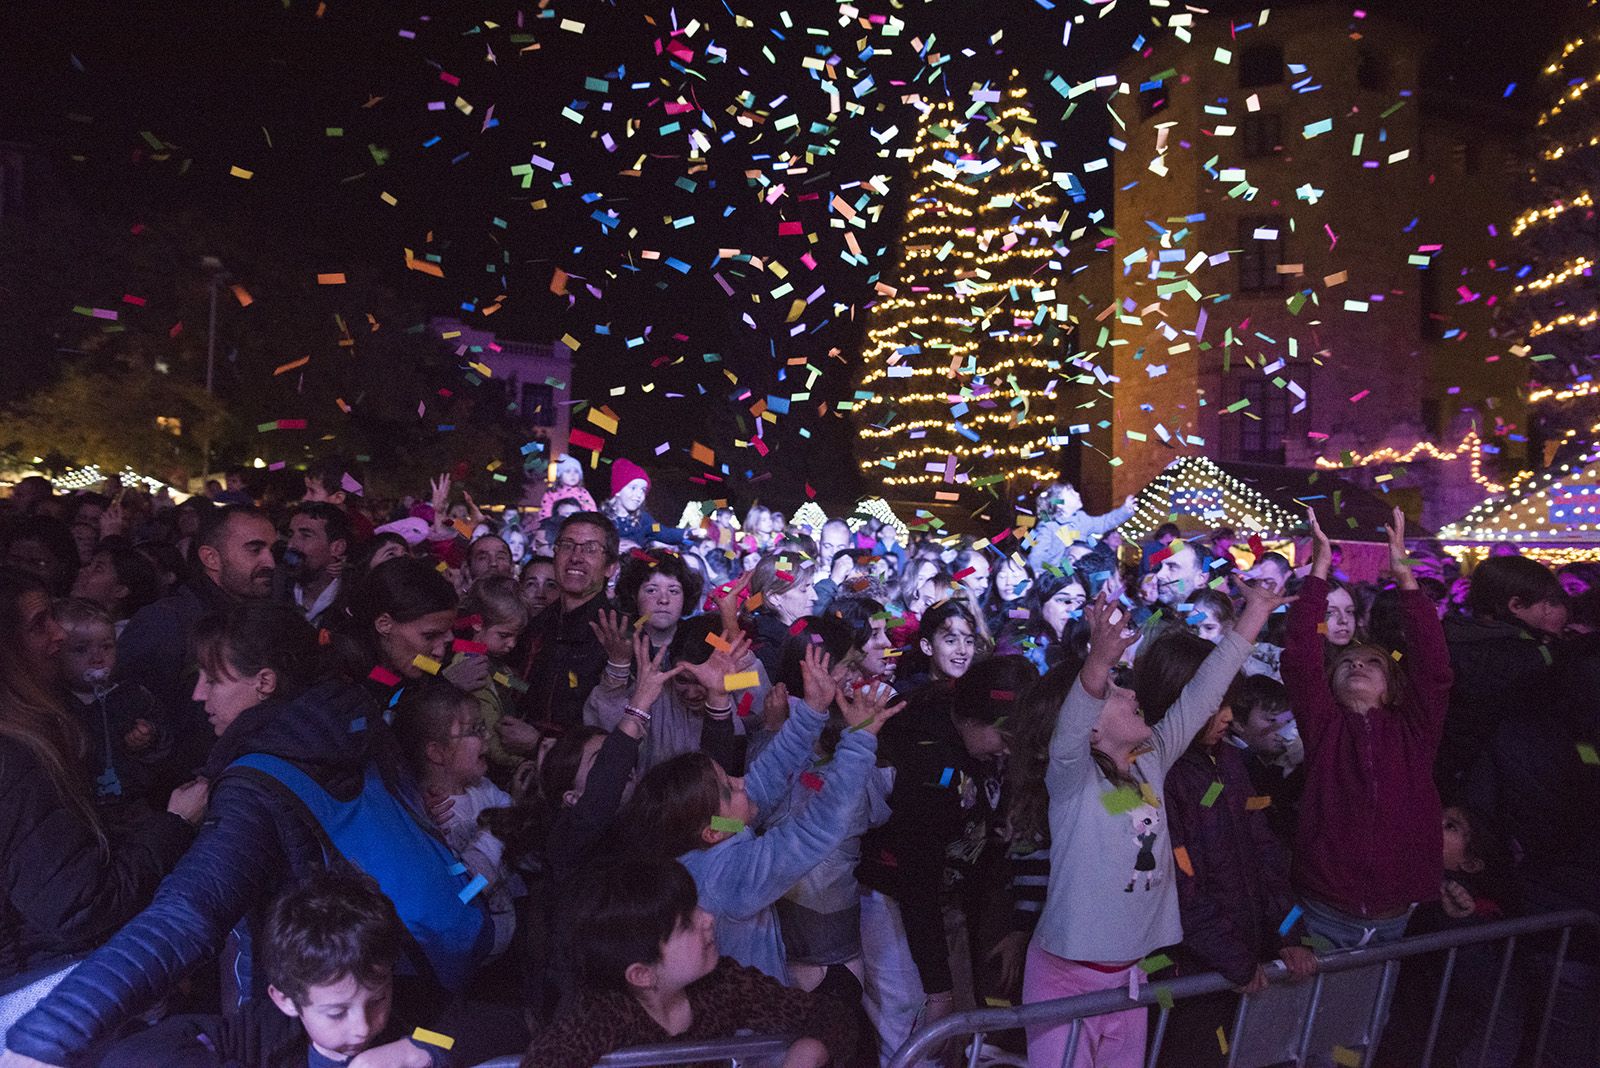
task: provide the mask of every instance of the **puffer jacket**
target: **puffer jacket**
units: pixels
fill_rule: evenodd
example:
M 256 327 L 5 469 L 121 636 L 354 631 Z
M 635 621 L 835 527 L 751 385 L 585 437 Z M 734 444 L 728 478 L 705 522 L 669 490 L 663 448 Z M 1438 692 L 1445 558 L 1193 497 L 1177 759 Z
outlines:
M 104 854 L 89 823 L 62 800 L 33 753 L 18 741 L 0 738 L 0 910 L 0 990 L 25 973 L 45 973 L 97 944 L 149 902 L 162 876 L 173 867 L 195 835 L 184 819 L 164 812 L 149 814 Z
M 1552 649 L 1536 635 L 1516 623 L 1451 615 L 1442 622 L 1454 678 L 1435 775 L 1446 802 L 1456 800 L 1464 778 L 1490 744 L 1501 721 L 1538 719 L 1559 702 L 1559 681 Z
M 251 969 L 250 937 L 261 929 L 267 907 L 276 895 L 326 863 L 318 826 L 304 810 L 285 801 L 271 783 L 255 775 L 224 771 L 235 759 L 253 752 L 290 760 L 336 797 L 347 800 L 359 792 L 368 762 L 390 767 L 392 744 L 375 701 L 363 686 L 332 680 L 319 684 L 292 702 L 268 702 L 245 711 L 218 740 L 201 774 L 213 782 L 206 818 L 193 845 L 155 895 L 154 901 L 84 962 L 6 1036 L 12 1050 L 53 1065 L 75 1065 L 92 1059 L 92 1048 L 133 1015 L 158 1001 L 194 966 L 221 951 L 230 931 L 237 927 L 238 956 L 223 973 L 236 983 L 240 1001 L 264 994 L 264 980 Z M 408 783 L 395 787 L 416 807 Z

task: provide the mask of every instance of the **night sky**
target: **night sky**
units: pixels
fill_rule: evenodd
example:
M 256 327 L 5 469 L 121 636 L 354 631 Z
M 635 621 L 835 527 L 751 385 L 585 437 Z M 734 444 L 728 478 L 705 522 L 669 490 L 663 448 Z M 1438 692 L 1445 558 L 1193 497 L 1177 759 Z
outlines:
M 904 163 L 874 156 L 880 146 L 867 132 L 899 124 L 890 148 L 908 143 L 917 118 L 898 96 L 930 85 L 892 86 L 922 68 L 910 37 L 954 55 L 930 90 L 960 92 L 1015 65 L 1035 91 L 1042 138 L 1055 140 L 1063 170 L 1105 153 L 1105 111 L 1092 96 L 1063 124 L 1064 100 L 1047 88 L 1047 71 L 1074 83 L 1110 69 L 1140 34 L 1157 35 L 1150 6 L 1122 1 L 1108 17 L 1081 1 L 859 3 L 860 14 L 898 14 L 908 25 L 892 56 L 871 60 L 876 86 L 860 101 L 874 111 L 801 143 L 838 139 L 776 207 L 761 203 L 747 177 L 754 156 L 786 147 L 776 132 L 740 130 L 724 111 L 746 89 L 770 117 L 800 111 L 803 126 L 826 111 L 802 60 L 834 50 L 855 66 L 860 28 L 839 29 L 835 4 L 576 2 L 490 3 L 413 4 L 407 0 L 329 0 L 319 16 L 317 0 L 170 0 L 142 3 L 24 0 L 0 11 L 0 70 L 6 71 L 0 137 L 42 147 L 78 210 L 124 228 L 160 212 L 199 211 L 296 272 L 344 272 L 390 288 L 417 315 L 454 313 L 514 339 L 579 338 L 574 395 L 603 402 L 621 384 L 619 454 L 688 470 L 686 424 L 713 438 L 736 486 L 747 472 L 772 472 L 779 493 L 843 474 L 848 427 L 839 419 L 793 416 L 768 429 L 769 457 L 729 450 L 744 387 L 757 395 L 794 390 L 785 361 L 799 355 L 826 369 L 812 396 L 831 402 L 850 395 L 850 369 L 827 351 L 853 352 L 874 281 L 893 276 L 894 217 L 904 198 Z M 1531 107 L 1530 84 L 1578 3 L 1475 0 L 1383 0 L 1358 6 L 1434 34 L 1423 93 Z M 718 249 L 733 248 L 791 263 L 805 248 L 774 233 L 776 219 L 796 219 L 818 235 L 818 269 L 796 286 L 801 297 L 820 280 L 828 294 L 807 311 L 807 333 L 791 339 L 781 315 L 788 301 L 733 301 L 709 279 Z M 870 266 L 842 265 L 826 221 L 827 201 L 841 184 L 881 174 L 890 180 L 881 220 L 861 236 Z M 684 138 L 655 134 L 680 91 L 688 91 L 737 143 L 717 146 L 685 187 Z M 698 78 L 677 70 L 656 44 L 698 16 L 714 28 L 686 38 Z M 442 256 L 444 281 L 405 269 L 403 248 Z M 537 155 L 554 163 L 524 192 L 508 169 Z M 573 302 L 549 292 L 555 267 L 595 284 L 599 298 L 572 281 Z M 608 153 L 596 139 L 640 119 L 639 135 Z M 692 266 L 682 275 L 636 257 L 652 248 Z M 1111 202 L 1107 170 L 1076 215 Z M 589 212 L 615 209 L 626 225 L 605 229 Z M 104 294 L 61 293 L 64 306 L 105 301 Z M 641 153 L 651 155 L 640 178 L 618 177 Z M 728 48 L 728 63 L 707 64 L 706 45 Z M 1248 21 L 1261 5 L 1219 5 Z M 856 309 L 856 320 L 824 311 L 833 301 Z M 1067 47 L 1061 46 L 1065 22 L 1081 14 Z M 157 161 L 146 133 L 172 150 Z M 626 84 L 650 80 L 651 92 L 624 92 Z M 730 9 L 756 25 L 735 31 Z M 571 188 L 550 188 L 561 172 L 571 173 Z M 582 33 L 560 28 L 564 18 L 584 23 Z M 770 276 L 740 292 L 771 288 Z M 660 441 L 675 449 L 653 460 Z M 759 330 L 739 319 L 754 311 Z

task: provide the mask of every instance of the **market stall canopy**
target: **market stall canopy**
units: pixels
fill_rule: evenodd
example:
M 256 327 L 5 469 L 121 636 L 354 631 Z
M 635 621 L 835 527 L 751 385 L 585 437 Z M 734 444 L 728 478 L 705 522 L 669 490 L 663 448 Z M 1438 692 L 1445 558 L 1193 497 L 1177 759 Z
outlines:
M 1513 483 L 1506 492 L 1485 500 L 1458 521 L 1441 528 L 1439 539 L 1454 556 L 1479 555 L 1494 544 L 1509 543 L 1522 547 L 1524 553 L 1554 567 L 1580 560 L 1600 560 L 1600 453 L 1591 447 L 1569 462 Z

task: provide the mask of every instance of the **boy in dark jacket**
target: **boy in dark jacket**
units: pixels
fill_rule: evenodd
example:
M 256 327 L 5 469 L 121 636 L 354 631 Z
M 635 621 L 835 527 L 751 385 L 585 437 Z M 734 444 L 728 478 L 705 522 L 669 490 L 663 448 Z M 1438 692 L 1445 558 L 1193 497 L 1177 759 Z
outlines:
M 370 879 L 355 873 L 321 872 L 281 897 L 273 907 L 264 932 L 262 954 L 271 1002 L 258 999 L 237 1016 L 176 1016 L 116 1046 L 101 1063 L 103 1068 L 234 1068 L 328 1068 L 333 1065 L 382 1065 L 386 1068 L 443 1068 L 451 1063 L 452 1037 L 421 1029 L 411 1033 L 392 1018 L 393 970 L 400 958 L 403 927 L 391 903 Z
M 1177 883 L 1184 938 L 1170 951 L 1181 973 L 1219 972 L 1233 983 L 1238 993 L 1252 993 L 1266 987 L 1265 962 L 1279 957 L 1298 979 L 1316 972 L 1316 956 L 1300 943 L 1299 925 L 1283 926 L 1294 905 L 1287 851 L 1269 826 L 1263 807 L 1256 801 L 1243 754 L 1224 740 L 1233 718 L 1232 706 L 1226 702 L 1166 775 L 1164 803 L 1179 875 Z M 1229 1028 L 1238 1002 L 1235 994 L 1223 993 L 1185 1001 L 1173 1015 L 1161 1063 L 1192 1065 L 1227 1062 L 1215 1031 Z

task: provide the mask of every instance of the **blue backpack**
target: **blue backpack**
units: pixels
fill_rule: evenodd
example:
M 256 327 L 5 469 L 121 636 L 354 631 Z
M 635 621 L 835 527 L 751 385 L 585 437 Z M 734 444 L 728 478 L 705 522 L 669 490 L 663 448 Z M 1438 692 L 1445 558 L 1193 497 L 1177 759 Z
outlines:
M 483 902 L 483 880 L 473 877 L 440 840 L 426 831 L 387 786 L 375 764 L 368 763 L 361 792 L 348 802 L 338 801 L 298 767 L 280 758 L 255 752 L 233 761 L 229 768 L 246 768 L 269 778 L 295 796 L 320 828 L 330 865 L 339 857 L 372 878 L 392 901 L 415 950 L 409 956 L 418 969 L 451 993 L 463 991 L 477 966 L 486 958 L 493 943 L 493 929 Z

